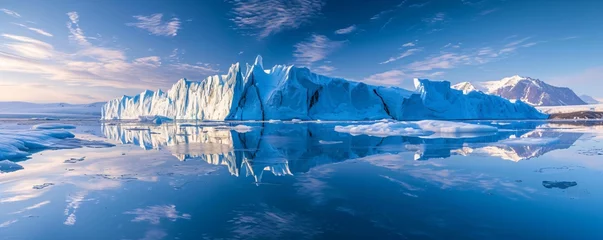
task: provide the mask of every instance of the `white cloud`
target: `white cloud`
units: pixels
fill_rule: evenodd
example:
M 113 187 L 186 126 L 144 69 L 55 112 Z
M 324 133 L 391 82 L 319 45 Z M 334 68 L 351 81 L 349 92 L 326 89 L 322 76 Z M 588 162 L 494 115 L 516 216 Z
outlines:
M 33 31 L 39 34 L 50 37 L 54 37 L 53 36 L 52 34 L 45 31 L 41 29 L 37 28 L 30 27 L 26 25 L 22 24 L 14 23 L 14 24 L 28 29 L 29 30 Z
M 507 54 L 515 52 L 518 48 L 524 47 L 525 48 L 534 46 L 540 43 L 542 43 L 545 41 L 540 41 L 527 43 L 523 44 L 528 40 L 532 38 L 531 37 L 527 37 L 509 43 L 503 46 L 505 47 L 499 51 L 499 54 Z
M 304 24 L 308 23 L 318 15 L 319 15 L 324 3 L 322 0 L 229 0 L 234 6 L 231 12 L 234 17 L 230 19 L 234 22 L 237 29 L 244 31 L 249 35 L 256 36 L 261 39 L 280 32 L 287 29 L 295 29 Z
M 69 16 L 70 22 L 67 23 L 67 26 L 70 32 L 69 39 L 81 45 L 86 46 L 90 44 L 87 40 L 82 29 L 79 26 L 79 16 L 77 12 L 68 12 L 67 15 Z
M 9 15 L 13 17 L 20 18 L 21 16 L 21 15 L 14 11 L 8 9 L 2 8 L 1 7 L 0 11 L 4 12 L 4 13 Z
M 498 8 L 494 8 L 492 9 L 488 9 L 481 12 L 480 13 L 481 16 L 487 15 L 497 11 L 499 10 Z
M 431 2 L 429 1 L 427 2 L 421 3 L 417 3 L 409 5 L 409 7 L 414 8 L 421 8 L 425 6 Z
M 463 54 L 451 53 L 446 53 L 433 57 L 428 58 L 423 60 L 414 62 L 405 67 L 413 71 L 428 71 L 436 69 L 448 69 L 453 68 L 460 65 L 470 64 L 472 60 L 471 56 Z
M 402 47 L 412 47 L 416 45 L 414 42 L 410 42 L 403 44 Z
M 314 71 L 318 73 L 324 74 L 328 74 L 336 70 L 336 68 L 332 66 L 326 65 L 322 65 L 312 69 Z
M 240 51 L 238 54 L 238 55 L 242 55 L 244 52 L 245 51 Z
M 400 70 L 392 70 L 388 71 L 372 75 L 362 80 L 362 81 L 370 84 L 381 85 L 389 85 L 393 86 L 400 85 L 406 80 L 413 77 L 408 74 Z
M 49 44 L 32 38 L 27 37 L 8 34 L 2 34 L 1 36 L 14 42 L 5 43 L 4 46 L 16 53 L 22 56 L 37 59 L 48 59 L 54 55 L 54 51 L 53 47 Z
M 303 65 L 309 66 L 318 61 L 324 60 L 327 56 L 333 52 L 341 47 L 346 41 L 333 41 L 323 35 L 318 35 L 314 34 L 309 38 L 302 42 L 298 43 L 294 46 L 295 50 L 293 54 L 297 62 Z
M 372 20 L 377 20 L 390 13 L 394 11 L 391 9 L 387 9 L 389 10 L 385 10 L 378 13 L 369 19 Z
M 133 64 L 138 65 L 156 68 L 160 66 L 161 64 L 161 58 L 157 56 L 150 56 L 148 57 L 138 58 L 133 61 Z
M 566 40 L 571 40 L 581 38 L 578 36 L 568 36 L 570 37 L 566 37 L 559 40 L 561 40 L 565 41 Z
M 210 65 L 174 64 L 162 65 L 160 56 L 150 56 L 129 60 L 124 50 L 97 46 L 89 42 L 78 25 L 80 19 L 76 12 L 70 12 L 68 27 L 72 33 L 71 40 L 79 45 L 79 49 L 74 52 L 63 52 L 56 49 L 49 43 L 32 38 L 9 34 L 0 35 L 5 41 L 0 42 L 0 71 L 8 82 L 16 82 L 15 78 L 33 78 L 42 81 L 55 81 L 64 87 L 78 85 L 78 88 L 91 90 L 97 87 L 110 88 L 139 89 L 164 88 L 172 85 L 175 80 L 184 77 L 192 79 L 201 79 L 210 74 L 214 74 L 219 71 Z M 44 88 L 44 90 L 60 90 L 71 101 L 88 102 L 92 99 L 106 98 L 108 93 L 93 93 L 94 96 L 84 95 L 58 87 L 56 88 Z M 41 89 L 33 92 L 39 93 L 49 99 L 56 99 L 59 94 L 49 94 L 53 91 L 45 91 Z M 31 90 L 37 88 L 26 86 L 11 86 L 10 90 Z M 47 100 L 36 97 L 36 101 L 45 101 Z M 8 91 L 6 87 L 2 89 L 3 94 Z
M 179 19 L 174 17 L 167 21 L 162 21 L 163 14 L 158 13 L 147 16 L 140 15 L 132 16 L 138 21 L 134 23 L 128 23 L 125 25 L 135 27 L 146 30 L 154 35 L 161 36 L 169 36 L 173 37 L 177 35 L 177 33 L 180 28 L 181 23 Z
M 513 47 L 518 45 L 532 38 L 530 37 L 525 37 L 527 38 L 520 39 L 509 43 L 504 46 L 506 47 Z
M 394 18 L 392 17 L 391 16 L 388 20 L 388 21 L 385 22 L 380 29 L 380 31 L 384 29 L 387 25 L 389 25 Z
M 451 43 L 446 44 L 443 48 L 460 48 L 462 44 L 462 43 L 455 44 Z
M 178 63 L 174 64 L 169 65 L 175 68 L 173 69 L 191 72 L 197 72 L 202 74 L 207 73 L 216 73 L 220 71 L 217 69 L 215 69 L 208 65 L 203 64 L 201 65 L 194 65 L 183 63 Z
M 399 55 L 395 57 L 392 57 L 385 61 L 380 63 L 381 64 L 385 64 L 399 60 L 407 57 L 412 55 L 417 52 L 421 51 L 421 49 L 413 48 L 415 49 L 409 49 Z
M 434 23 L 440 22 L 445 20 L 446 14 L 442 12 L 438 12 L 440 13 L 437 13 L 433 16 L 429 18 L 424 18 L 423 21 L 429 23 L 433 24 Z
M 353 32 L 358 28 L 354 25 L 352 25 L 350 26 L 345 28 L 339 29 L 334 32 L 337 34 L 348 34 Z

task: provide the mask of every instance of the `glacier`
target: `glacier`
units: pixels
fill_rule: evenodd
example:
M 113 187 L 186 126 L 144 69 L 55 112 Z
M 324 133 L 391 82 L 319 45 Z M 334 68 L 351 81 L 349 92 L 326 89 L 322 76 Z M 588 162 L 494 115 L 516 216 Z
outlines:
M 124 96 L 110 101 L 103 106 L 101 120 L 134 120 L 144 116 L 154 116 L 177 119 L 213 121 L 236 120 L 289 120 L 293 119 L 308 120 L 369 120 L 386 119 L 403 120 L 448 119 L 462 120 L 471 119 L 545 119 L 547 115 L 520 101 L 512 102 L 500 97 L 478 92 L 464 92 L 450 88 L 450 81 L 432 81 L 425 79 L 415 79 L 415 92 L 395 87 L 374 86 L 359 82 L 354 82 L 339 78 L 333 78 L 313 73 L 307 68 L 302 68 L 291 65 L 277 65 L 269 69 L 263 68 L 262 57 L 258 56 L 253 65 L 247 64 L 244 72 L 240 63 L 233 64 L 226 75 L 211 76 L 200 82 L 181 79 L 167 91 L 153 91 L 147 90 L 136 96 Z

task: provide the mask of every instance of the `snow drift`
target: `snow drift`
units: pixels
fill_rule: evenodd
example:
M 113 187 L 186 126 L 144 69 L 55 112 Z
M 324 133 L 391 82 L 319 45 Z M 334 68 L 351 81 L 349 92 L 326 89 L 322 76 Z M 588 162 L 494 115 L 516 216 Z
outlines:
M 214 120 L 265 120 L 272 119 L 287 120 L 294 119 L 311 120 L 315 119 L 328 120 L 371 120 L 384 118 L 402 120 L 439 119 L 507 119 L 546 118 L 546 115 L 519 101 L 514 103 L 499 97 L 477 92 L 464 93 L 450 88 L 450 83 L 415 79 L 416 93 L 401 88 L 374 86 L 338 78 L 332 78 L 312 73 L 309 69 L 282 65 L 277 65 L 270 69 L 263 69 L 262 58 L 258 56 L 253 65 L 247 65 L 243 72 L 239 63 L 233 64 L 226 75 L 214 75 L 200 82 L 195 82 L 182 79 L 166 92 L 159 90 L 155 92 L 147 90 L 133 97 L 127 96 L 112 100 L 102 107 L 102 120 L 123 119 L 133 120 L 143 116 L 158 116 L 177 119 Z

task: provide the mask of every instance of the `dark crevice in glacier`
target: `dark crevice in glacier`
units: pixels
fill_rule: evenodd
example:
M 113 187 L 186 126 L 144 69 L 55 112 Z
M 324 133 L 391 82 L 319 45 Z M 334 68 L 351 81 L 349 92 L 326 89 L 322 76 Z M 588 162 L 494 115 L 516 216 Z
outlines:
M 396 118 L 392 116 L 389 109 L 382 96 L 378 93 L 376 89 L 373 89 L 373 93 L 374 92 L 376 96 L 378 96 L 380 100 L 382 103 L 384 110 L 388 116 L 389 116 L 393 119 L 394 119 Z

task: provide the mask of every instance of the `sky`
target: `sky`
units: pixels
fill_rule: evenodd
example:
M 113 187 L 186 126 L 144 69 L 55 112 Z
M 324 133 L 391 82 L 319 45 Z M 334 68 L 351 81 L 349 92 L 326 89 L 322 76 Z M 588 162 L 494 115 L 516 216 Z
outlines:
M 0 4 L 0 101 L 56 102 L 85 103 L 104 101 L 124 95 L 134 95 L 145 89 L 166 89 L 182 77 L 200 82 L 209 75 L 226 74 L 232 63 L 252 63 L 257 55 L 262 55 L 265 66 L 288 64 L 309 68 L 319 74 L 378 85 L 397 86 L 413 90 L 412 81 L 415 77 L 457 82 L 470 81 L 475 82 L 496 80 L 515 75 L 537 78 L 554 85 L 570 87 L 577 93 L 603 98 L 603 15 L 603 1 L 585 0 L 374 0 L 216 0 L 198 1 L 114 0 L 90 1 L 2 0 Z

